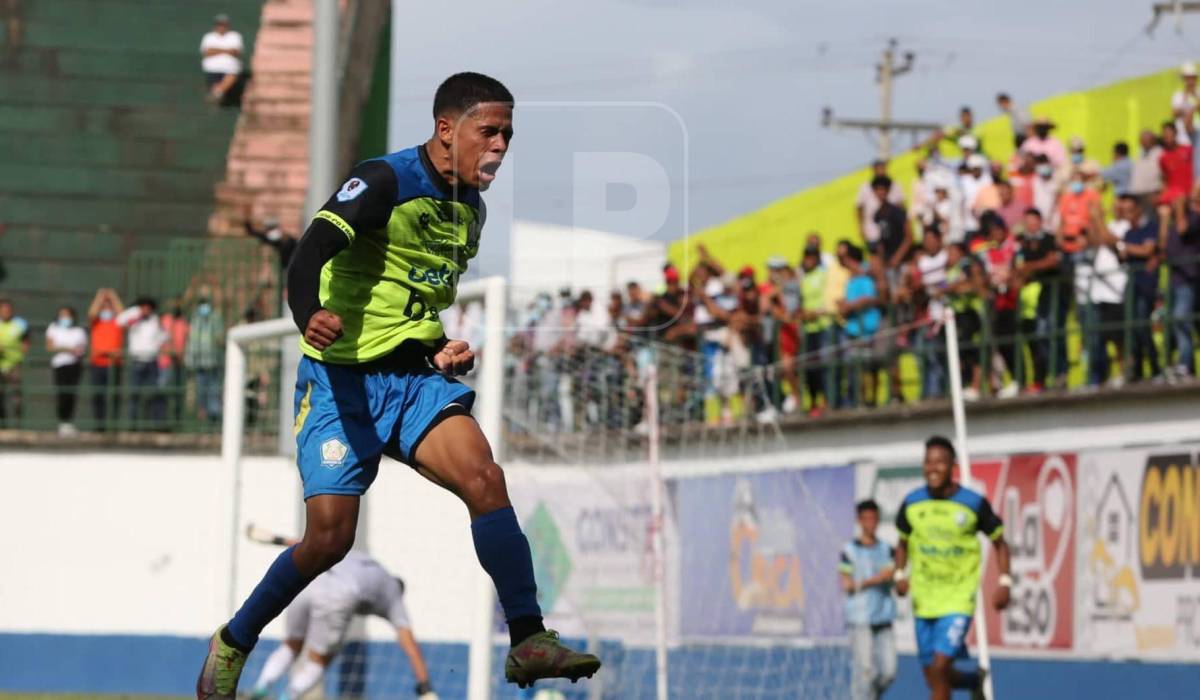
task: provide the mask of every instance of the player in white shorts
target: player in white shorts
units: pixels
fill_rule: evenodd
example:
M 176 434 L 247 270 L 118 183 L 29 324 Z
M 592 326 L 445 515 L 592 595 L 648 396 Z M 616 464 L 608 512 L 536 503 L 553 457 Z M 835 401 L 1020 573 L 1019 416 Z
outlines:
M 284 675 L 304 649 L 305 653 L 292 674 L 281 700 L 297 700 L 318 684 L 339 650 L 351 620 L 356 615 L 375 615 L 387 619 L 396 630 L 397 642 L 408 658 L 417 682 L 415 691 L 420 700 L 436 700 L 429 678 L 427 667 L 413 634 L 403 598 L 404 584 L 370 556 L 358 551 L 351 551 L 342 561 L 313 581 L 287 608 L 285 622 L 285 640 L 267 659 L 254 687 L 252 698 L 266 698 L 270 687 Z

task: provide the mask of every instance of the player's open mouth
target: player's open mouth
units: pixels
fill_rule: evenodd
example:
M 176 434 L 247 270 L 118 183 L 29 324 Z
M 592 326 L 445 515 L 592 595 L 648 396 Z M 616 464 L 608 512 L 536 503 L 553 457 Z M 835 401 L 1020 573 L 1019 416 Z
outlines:
M 490 161 L 482 164 L 479 167 L 479 174 L 481 182 L 491 183 L 495 178 L 498 170 L 501 165 L 501 161 Z

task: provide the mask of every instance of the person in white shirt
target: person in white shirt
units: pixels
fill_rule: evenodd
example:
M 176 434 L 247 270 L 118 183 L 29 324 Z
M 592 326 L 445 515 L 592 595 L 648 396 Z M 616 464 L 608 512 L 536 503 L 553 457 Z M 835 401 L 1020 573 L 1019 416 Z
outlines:
M 144 420 L 159 426 L 165 417 L 165 398 L 159 390 L 158 383 L 159 376 L 158 359 L 162 346 L 169 339 L 157 314 L 157 303 L 153 298 L 141 297 L 130 307 L 117 316 L 117 324 L 127 329 L 128 356 L 131 375 L 130 417 L 134 428 L 150 426 L 139 425 L 139 420 Z
M 256 699 L 266 698 L 271 687 L 296 663 L 296 667 L 288 681 L 285 698 L 300 698 L 317 685 L 340 649 L 350 623 L 355 615 L 376 616 L 386 619 L 395 630 L 397 643 L 408 659 L 417 683 L 415 691 L 420 700 L 438 700 L 429 679 L 428 668 L 412 631 L 412 626 L 404 601 L 405 582 L 390 573 L 377 561 L 364 552 L 354 550 L 339 563 L 313 581 L 287 608 L 285 622 L 285 639 L 265 662 L 250 697 Z
M 76 314 L 73 308 L 65 306 L 59 309 L 55 322 L 48 327 L 46 333 L 46 350 L 52 354 L 50 362 L 56 393 L 56 414 L 59 422 L 58 431 L 60 437 L 74 437 L 78 432 L 73 424 L 82 372 L 81 360 L 85 354 L 88 344 L 87 332 L 76 324 Z
M 244 50 L 243 38 L 240 33 L 231 29 L 229 15 L 219 13 L 214 19 L 214 29 L 203 36 L 200 46 L 200 52 L 202 56 L 202 67 L 211 98 L 215 103 L 221 101 L 234 86 L 242 72 L 242 54 Z
M 1195 136 L 1200 115 L 1197 110 L 1200 105 L 1200 92 L 1197 88 L 1197 68 L 1193 62 L 1185 62 L 1180 69 L 1180 75 L 1183 86 L 1172 95 L 1171 104 L 1172 112 L 1175 118 L 1179 143 L 1183 145 L 1190 145 Z
M 1080 310 L 1087 309 L 1086 317 L 1081 319 L 1085 336 L 1089 386 L 1098 387 L 1107 382 L 1115 388 L 1123 383 L 1122 361 L 1124 336 L 1122 326 L 1124 319 L 1125 295 L 1128 275 L 1120 260 L 1120 255 L 1124 249 L 1124 236 L 1136 223 L 1134 209 L 1126 198 L 1114 202 L 1115 218 L 1106 227 L 1096 226 L 1089 227 L 1088 236 L 1089 248 L 1082 263 L 1076 269 L 1075 278 L 1077 306 Z M 1112 374 L 1109 361 L 1108 348 L 1110 342 L 1116 349 L 1116 375 Z
M 963 224 L 966 231 L 976 231 L 979 227 L 979 221 L 971 206 L 982 188 L 992 183 L 989 165 L 987 158 L 979 154 L 973 154 L 965 160 L 966 171 L 959 175 L 959 187 L 962 197 L 962 208 Z

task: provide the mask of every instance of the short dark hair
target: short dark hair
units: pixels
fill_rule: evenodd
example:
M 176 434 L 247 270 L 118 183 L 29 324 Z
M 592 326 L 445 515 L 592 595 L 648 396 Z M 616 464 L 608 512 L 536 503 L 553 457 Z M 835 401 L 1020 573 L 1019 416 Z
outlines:
M 1040 219 L 1044 217 L 1041 212 L 1038 208 L 1031 206 L 1022 213 L 1027 216 L 1030 215 L 1035 215 Z
M 890 190 L 892 185 L 892 181 L 890 177 L 886 175 L 877 175 L 872 178 L 870 185 L 872 189 L 876 189 L 882 187 Z
M 983 212 L 979 218 L 979 228 L 985 235 L 990 233 L 994 226 L 1006 231 L 1008 227 L 1005 221 L 996 211 L 990 209 Z
M 857 262 L 861 263 L 864 259 L 863 249 L 853 244 L 848 244 L 847 253 L 847 257 Z
M 441 83 L 435 94 L 433 105 L 433 115 L 435 119 L 441 116 L 466 113 L 478 104 L 494 102 L 512 105 L 514 101 L 513 95 L 500 81 L 485 75 L 473 72 L 461 72 L 451 76 Z
M 926 440 L 925 445 L 926 451 L 936 447 L 945 449 L 950 455 L 953 461 L 957 459 L 956 449 L 950 439 L 941 435 L 933 435 Z
M 972 113 L 972 108 L 968 105 L 963 105 L 960 109 L 960 113 Z
M 1173 131 L 1177 131 L 1177 127 L 1174 121 L 1167 120 L 1162 123 L 1162 128 L 1164 129 L 1169 128 Z
M 1130 150 L 1129 146 L 1126 142 L 1122 141 L 1117 141 L 1114 145 L 1113 149 L 1115 154 L 1123 156 L 1128 156 Z
M 996 101 L 1010 101 L 1011 99 L 1007 93 L 1003 92 L 999 92 L 996 96 Z
M 1143 206 L 1142 205 L 1141 200 L 1138 196 L 1128 193 L 1124 193 L 1117 196 L 1118 201 L 1124 201 L 1139 207 Z
M 144 295 L 137 298 L 134 303 L 134 306 L 149 306 L 153 310 L 157 310 L 157 301 L 153 298 L 147 295 Z
M 856 513 L 860 514 L 866 511 L 874 511 L 879 514 L 880 508 L 876 501 L 869 498 L 856 503 Z

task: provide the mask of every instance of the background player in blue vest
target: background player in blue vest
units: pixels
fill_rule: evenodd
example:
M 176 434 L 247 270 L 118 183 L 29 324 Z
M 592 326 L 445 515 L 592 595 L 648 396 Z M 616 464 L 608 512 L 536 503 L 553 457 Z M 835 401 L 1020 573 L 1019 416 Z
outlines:
M 845 615 L 853 657 L 851 687 L 853 700 L 878 700 L 895 679 L 897 665 L 893 625 L 896 614 L 896 605 L 892 595 L 892 579 L 894 571 L 894 548 L 876 538 L 876 532 L 880 519 L 879 505 L 869 498 L 856 505 L 860 536 L 846 544 L 842 550 L 839 571 L 842 586 L 848 595 L 845 604 Z
M 452 377 L 472 370 L 475 357 L 465 341 L 446 339 L 438 314 L 453 303 L 458 280 L 476 253 L 486 212 L 479 194 L 491 184 L 513 137 L 513 96 L 498 80 L 476 73 L 459 73 L 442 82 L 433 100 L 434 134 L 424 144 L 359 164 L 315 217 L 294 252 L 288 274 L 288 302 L 298 327 L 303 331 L 295 401 L 297 460 L 304 486 L 306 529 L 301 542 L 283 552 L 229 623 L 216 631 L 196 686 L 198 699 L 234 700 L 243 664 L 265 625 L 281 613 L 310 581 L 343 559 L 353 544 L 361 496 L 373 481 L 383 453 L 398 458 L 459 497 L 467 507 L 477 557 L 494 582 L 510 631 L 512 647 L 505 664 L 505 679 L 523 686 L 541 678 L 591 676 L 600 668 L 599 658 L 570 650 L 542 625 L 529 546 L 509 501 L 503 473 L 477 423 L 469 416 L 475 393 Z
M 976 533 L 983 532 L 993 543 L 1000 575 L 993 603 L 998 611 L 1008 606 L 1013 581 L 1010 572 L 1010 553 L 1003 536 L 1003 524 L 984 496 L 955 482 L 952 477 L 957 454 L 953 445 L 946 437 L 934 436 L 927 440 L 923 468 L 926 485 L 908 494 L 898 512 L 896 525 L 901 537 L 896 552 L 894 577 L 897 592 L 904 596 L 911 588 L 918 653 L 932 700 L 950 700 L 952 689 L 971 689 L 977 697 L 982 697 L 982 677 L 977 673 L 960 671 L 953 666 L 955 659 L 967 657 L 966 638 L 974 612 L 982 565 L 981 547 Z M 904 570 L 911 557 L 911 578 Z

